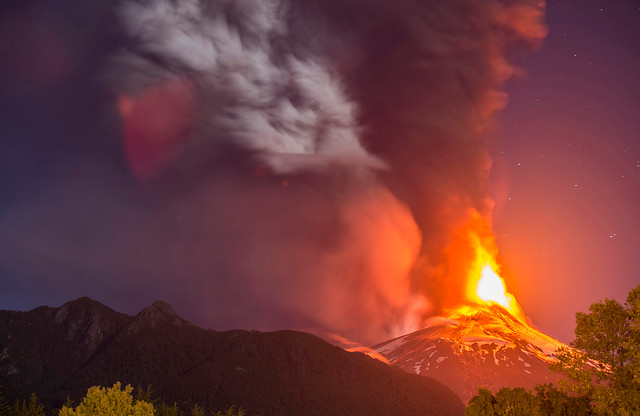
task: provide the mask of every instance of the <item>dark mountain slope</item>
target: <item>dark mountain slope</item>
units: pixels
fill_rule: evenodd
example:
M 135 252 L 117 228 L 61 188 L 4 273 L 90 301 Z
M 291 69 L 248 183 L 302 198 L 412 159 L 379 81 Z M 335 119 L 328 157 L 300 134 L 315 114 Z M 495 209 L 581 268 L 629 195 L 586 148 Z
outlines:
M 463 405 L 453 392 L 440 383 L 430 378 L 407 374 L 398 368 L 389 366 L 360 353 L 347 352 L 309 334 L 292 331 L 264 333 L 253 331 L 218 332 L 199 328 L 179 318 L 168 304 L 158 302 L 133 317 L 121 314 L 87 298 L 82 298 L 57 308 L 41 307 L 28 312 L 0 311 L 0 382 L 7 396 L 24 396 L 33 391 L 51 406 L 59 406 L 69 393 L 76 399 L 82 396 L 90 385 L 110 385 L 116 381 L 144 386 L 150 385 L 159 397 L 188 406 L 196 403 L 213 410 L 240 405 L 251 415 L 459 415 L 463 413 Z
M 3 391 L 9 396 L 22 392 L 52 392 L 62 385 L 73 369 L 78 369 L 102 348 L 110 343 L 121 329 L 131 321 L 131 317 L 117 312 L 88 298 L 82 298 L 58 308 L 40 307 L 28 312 L 0 311 L 0 382 L 4 387 Z

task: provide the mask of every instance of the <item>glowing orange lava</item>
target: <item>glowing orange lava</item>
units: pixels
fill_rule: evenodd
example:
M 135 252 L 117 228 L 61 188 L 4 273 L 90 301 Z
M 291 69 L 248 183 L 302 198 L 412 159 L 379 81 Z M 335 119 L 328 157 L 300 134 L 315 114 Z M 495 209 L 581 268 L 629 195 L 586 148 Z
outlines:
M 482 226 L 476 230 L 468 228 L 469 242 L 472 246 L 475 257 L 471 263 L 467 273 L 468 279 L 466 293 L 468 301 L 480 304 L 498 304 L 523 323 L 527 322 L 526 317 L 521 307 L 513 295 L 507 291 L 505 283 L 500 274 L 500 267 L 496 260 L 498 251 L 493 234 L 486 231 L 491 229 L 486 221 L 481 219 L 479 214 L 475 214 L 473 224 Z
M 486 301 L 492 301 L 500 304 L 505 307 L 508 307 L 508 300 L 506 296 L 506 289 L 503 281 L 490 265 L 486 265 L 482 269 L 480 278 L 477 283 L 476 289 L 476 293 L 478 297 Z

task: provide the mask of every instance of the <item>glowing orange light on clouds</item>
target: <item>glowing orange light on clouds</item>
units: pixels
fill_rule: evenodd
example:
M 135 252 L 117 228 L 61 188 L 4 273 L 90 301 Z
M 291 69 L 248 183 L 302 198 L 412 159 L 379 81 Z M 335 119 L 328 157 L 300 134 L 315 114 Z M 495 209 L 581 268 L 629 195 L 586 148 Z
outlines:
M 135 96 L 121 95 L 116 99 L 116 107 L 123 121 L 123 132 L 122 136 L 124 153 L 130 168 L 138 180 L 145 181 L 157 176 L 165 169 L 187 144 L 191 138 L 190 133 L 194 124 L 196 109 L 196 96 L 194 86 L 191 81 L 184 79 L 177 79 L 162 82 L 149 87 Z

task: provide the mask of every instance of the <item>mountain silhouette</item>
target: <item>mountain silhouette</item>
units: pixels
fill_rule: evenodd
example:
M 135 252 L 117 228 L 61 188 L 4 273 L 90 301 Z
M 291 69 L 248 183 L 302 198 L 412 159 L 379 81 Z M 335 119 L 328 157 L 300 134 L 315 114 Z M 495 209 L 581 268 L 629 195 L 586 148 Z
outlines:
M 81 298 L 56 308 L 42 306 L 27 312 L 0 311 L 0 385 L 6 398 L 25 398 L 34 391 L 48 407 L 60 407 L 68 396 L 77 402 L 91 385 L 111 386 L 116 381 L 142 387 L 150 385 L 156 396 L 186 408 L 197 404 L 211 410 L 220 410 L 239 405 L 251 415 L 461 415 L 465 408 L 456 394 L 439 382 L 430 378 L 410 374 L 359 353 L 346 351 L 307 333 L 292 331 L 263 332 L 239 330 L 220 332 L 200 328 L 180 318 L 169 304 L 157 302 L 133 316 L 119 313 L 89 298 Z

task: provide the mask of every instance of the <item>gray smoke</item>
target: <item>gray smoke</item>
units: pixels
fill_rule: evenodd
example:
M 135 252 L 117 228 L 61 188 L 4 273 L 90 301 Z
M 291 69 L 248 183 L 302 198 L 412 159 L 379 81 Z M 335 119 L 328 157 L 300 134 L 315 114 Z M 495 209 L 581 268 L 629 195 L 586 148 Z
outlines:
M 127 2 L 121 8 L 122 24 L 133 45 L 116 57 L 110 78 L 114 87 L 121 93 L 137 94 L 152 85 L 177 78 L 187 77 L 197 85 L 199 116 L 197 129 L 201 141 L 224 141 L 254 152 L 275 171 L 285 173 L 313 166 L 337 163 L 381 168 L 381 162 L 365 150 L 360 141 L 356 104 L 346 96 L 341 80 L 324 57 L 309 49 L 302 54 L 295 53 L 289 43 L 288 8 L 287 2 L 253 0 L 205 2 L 194 0 L 174 1 L 162 0 L 147 2 Z

